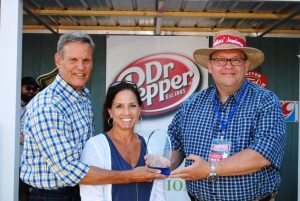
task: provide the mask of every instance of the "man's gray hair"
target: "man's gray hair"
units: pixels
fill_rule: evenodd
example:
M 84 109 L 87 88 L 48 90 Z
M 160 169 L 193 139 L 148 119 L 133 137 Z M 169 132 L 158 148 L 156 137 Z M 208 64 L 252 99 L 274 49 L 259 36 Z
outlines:
M 91 45 L 93 52 L 95 48 L 95 45 L 90 35 L 80 32 L 70 32 L 72 33 L 68 33 L 64 34 L 61 36 L 60 37 L 57 44 L 57 53 L 62 56 L 63 56 L 63 48 L 67 43 L 72 42 L 79 41 L 90 44 L 90 47 Z

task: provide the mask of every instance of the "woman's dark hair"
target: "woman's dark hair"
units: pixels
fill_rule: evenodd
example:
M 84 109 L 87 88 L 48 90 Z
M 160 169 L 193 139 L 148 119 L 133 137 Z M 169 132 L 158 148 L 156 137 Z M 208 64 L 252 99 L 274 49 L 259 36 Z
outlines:
M 104 132 L 108 132 L 112 127 L 112 125 L 109 125 L 108 121 L 110 117 L 109 112 L 108 114 L 108 109 L 111 109 L 113 101 L 116 95 L 120 92 L 124 90 L 129 90 L 133 92 L 137 98 L 138 104 L 141 108 L 142 104 L 142 101 L 136 84 L 132 82 L 126 81 L 118 81 L 111 84 L 108 89 L 103 107 L 103 126 Z

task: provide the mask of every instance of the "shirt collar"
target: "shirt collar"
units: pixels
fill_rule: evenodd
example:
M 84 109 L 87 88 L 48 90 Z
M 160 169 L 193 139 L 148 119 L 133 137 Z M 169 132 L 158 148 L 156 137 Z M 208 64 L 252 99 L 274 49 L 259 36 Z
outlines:
M 249 83 L 249 80 L 248 79 L 244 79 L 243 84 L 239 89 L 233 96 L 236 101 L 238 97 L 241 92 L 242 89 L 246 87 L 244 86 Z
M 242 86 L 239 88 L 237 92 L 229 97 L 230 100 L 230 97 L 233 97 L 235 101 L 237 100 L 238 96 L 238 95 L 241 91 L 241 89 L 247 84 L 245 83 L 249 83 L 249 80 L 248 79 L 244 79 Z M 214 98 L 214 97 L 217 93 L 217 89 L 215 84 L 214 83 L 213 88 L 214 93 L 212 93 L 211 101 L 212 100 L 213 102 Z M 219 101 L 219 98 L 217 95 L 218 99 Z
M 85 97 L 89 98 L 90 97 L 90 93 L 86 86 L 84 86 L 82 91 L 79 91 L 74 88 L 71 86 L 61 78 L 59 74 L 58 74 L 53 82 L 54 82 L 55 86 L 57 86 L 56 90 L 57 90 L 63 94 L 67 97 L 71 99 L 78 100 L 83 98 L 81 97 Z

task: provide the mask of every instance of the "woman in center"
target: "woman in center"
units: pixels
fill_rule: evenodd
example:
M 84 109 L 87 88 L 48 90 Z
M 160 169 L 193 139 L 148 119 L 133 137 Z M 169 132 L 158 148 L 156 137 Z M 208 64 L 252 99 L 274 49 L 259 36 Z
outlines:
M 147 153 L 146 143 L 143 137 L 136 133 L 134 129 L 140 119 L 142 104 L 141 98 L 137 87 L 134 83 L 125 81 L 119 81 L 111 84 L 108 89 L 103 109 L 103 121 L 104 133 L 98 135 L 92 138 L 86 143 L 81 156 L 81 161 L 88 165 L 91 165 L 111 170 L 120 171 L 132 170 L 134 168 L 138 168 L 145 165 L 144 157 Z M 164 180 L 160 179 L 153 182 L 148 182 L 121 184 L 93 185 L 80 185 L 81 201 L 165 201 L 164 190 Z

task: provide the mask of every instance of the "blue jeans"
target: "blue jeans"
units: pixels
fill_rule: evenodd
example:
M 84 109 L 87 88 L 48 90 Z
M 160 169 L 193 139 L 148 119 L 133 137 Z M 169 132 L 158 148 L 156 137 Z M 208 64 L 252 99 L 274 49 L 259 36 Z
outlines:
M 30 194 L 30 196 L 29 201 L 80 201 L 79 187 L 77 186 L 73 187 L 67 187 L 56 190 L 48 190 L 33 188 Z

